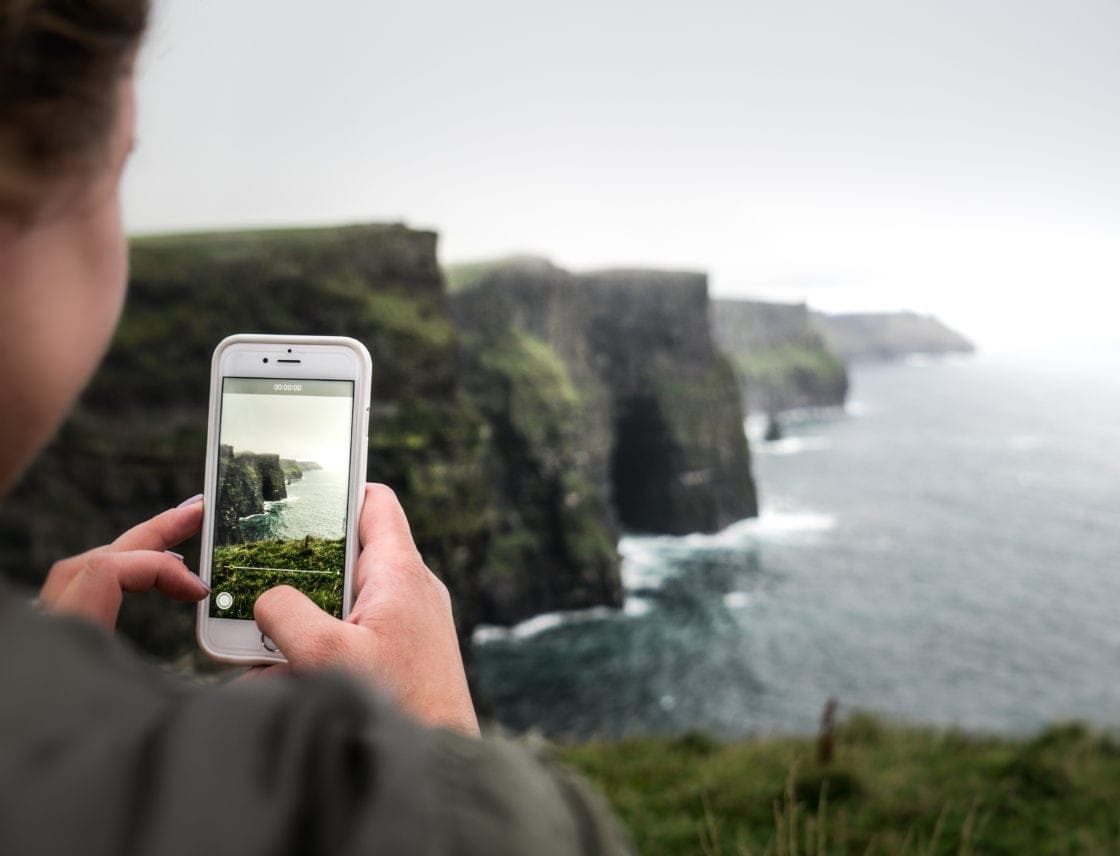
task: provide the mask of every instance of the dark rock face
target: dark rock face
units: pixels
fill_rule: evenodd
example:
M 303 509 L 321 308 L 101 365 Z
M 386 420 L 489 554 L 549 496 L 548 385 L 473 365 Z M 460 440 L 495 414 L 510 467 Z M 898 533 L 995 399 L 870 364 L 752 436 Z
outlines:
M 708 318 L 709 302 L 705 275 L 657 271 L 613 271 L 575 275 L 539 260 L 516 260 L 477 270 L 453 298 L 456 323 L 473 342 L 489 343 L 503 330 L 514 329 L 555 353 L 572 386 L 572 420 L 581 439 L 575 465 L 580 476 L 594 489 L 600 503 L 610 507 L 623 528 L 673 534 L 716 530 L 757 512 L 739 392 L 731 366 L 713 345 Z
M 69 420 L 0 511 L 0 569 L 26 584 L 37 585 L 52 561 L 107 542 L 132 525 L 203 489 L 210 353 L 223 336 L 243 331 L 348 335 L 365 342 L 373 358 L 373 402 L 368 477 L 390 484 L 398 492 L 425 560 L 450 588 L 464 639 L 478 622 L 509 623 L 541 610 L 621 603 L 621 585 L 609 518 L 562 476 L 536 482 L 530 473 L 513 507 L 492 479 L 498 471 L 515 483 L 526 460 L 552 478 L 577 451 L 562 407 L 534 397 L 517 360 L 490 366 L 496 387 L 510 391 L 524 435 L 521 448 L 503 446 L 460 378 L 460 358 L 436 255 L 436 235 L 399 226 L 366 226 L 326 229 L 186 235 L 135 240 L 131 252 L 131 295 L 109 355 Z M 190 663 L 195 655 L 193 608 L 146 596 L 126 599 L 121 627 L 151 653 Z M 253 475 L 237 480 L 241 509 L 284 494 L 285 465 L 275 456 L 254 463 Z M 197 568 L 197 539 L 180 549 Z M 557 436 L 570 438 L 567 448 L 553 447 Z M 223 520 L 228 535 L 237 521 Z M 504 566 L 490 560 L 509 556 Z
M 488 544 L 478 591 L 481 612 L 493 616 L 528 616 L 548 609 L 567 608 L 593 603 L 621 605 L 622 595 L 617 572 L 616 535 L 606 498 L 580 469 L 584 453 L 580 403 L 568 374 L 553 352 L 538 341 L 508 328 L 486 337 L 462 336 L 463 384 L 489 426 L 493 442 L 485 464 L 495 491 L 495 534 Z
M 719 347 L 731 358 L 742 384 L 749 411 L 772 414 L 792 409 L 840 406 L 844 404 L 848 387 L 847 371 L 843 361 L 828 348 L 823 338 L 813 324 L 806 304 L 786 304 L 747 300 L 718 299 L 712 301 L 712 325 Z
M 222 445 L 219 450 L 218 473 L 219 492 L 217 502 L 215 530 L 216 546 L 244 541 L 238 519 L 265 512 L 264 502 L 287 498 L 286 486 L 288 478 L 277 454 L 234 453 L 232 446 Z
M 973 343 L 932 316 L 922 315 L 912 312 L 893 313 L 813 314 L 813 321 L 822 333 L 830 348 L 847 361 L 887 361 L 917 355 L 971 354 L 976 350 Z

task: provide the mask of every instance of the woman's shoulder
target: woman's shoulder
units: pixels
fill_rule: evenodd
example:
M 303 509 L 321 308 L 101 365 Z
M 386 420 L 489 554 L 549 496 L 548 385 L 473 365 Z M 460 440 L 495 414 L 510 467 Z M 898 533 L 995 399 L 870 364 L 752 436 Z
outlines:
M 578 777 L 519 742 L 495 738 L 479 739 L 426 729 L 399 715 L 389 702 L 338 675 L 326 673 L 299 678 L 258 678 L 205 688 L 177 678 L 142 660 L 125 644 L 89 623 L 41 615 L 24 599 L 0 586 L 0 852 L 157 852 L 170 855 L 226 850 L 236 841 L 238 853 L 397 852 L 444 854 L 548 854 L 628 852 L 625 838 L 607 808 Z

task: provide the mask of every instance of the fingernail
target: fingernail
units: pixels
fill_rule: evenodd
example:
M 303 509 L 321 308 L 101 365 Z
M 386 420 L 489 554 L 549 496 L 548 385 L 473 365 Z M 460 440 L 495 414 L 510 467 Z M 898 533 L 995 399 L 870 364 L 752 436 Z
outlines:
M 184 555 L 169 549 L 164 551 L 165 553 L 174 557 L 181 561 L 185 560 L 184 559 Z
M 198 582 L 202 586 L 208 596 L 212 590 L 210 585 L 209 585 L 199 577 L 195 575 Z
M 184 508 L 202 501 L 204 499 L 204 495 L 200 493 L 187 499 L 180 503 L 176 508 Z

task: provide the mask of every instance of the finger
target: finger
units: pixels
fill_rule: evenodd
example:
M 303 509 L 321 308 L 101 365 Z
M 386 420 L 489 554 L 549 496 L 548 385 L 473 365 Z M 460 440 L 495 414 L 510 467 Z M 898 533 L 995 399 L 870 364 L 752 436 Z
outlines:
M 91 551 L 64 559 L 53 564 L 41 589 L 39 595 L 39 601 L 49 607 L 56 600 L 70 583 L 83 565 Z
M 393 490 L 384 484 L 371 483 L 366 485 L 365 496 L 359 527 L 359 536 L 362 552 L 356 571 L 356 588 L 361 591 L 373 563 L 404 567 L 412 567 L 420 556 L 413 540 L 407 518 Z
M 186 506 L 165 511 L 148 520 L 133 527 L 121 535 L 108 548 L 113 551 L 144 550 L 165 550 L 178 544 L 197 533 L 202 525 L 204 503 L 200 501 Z
M 303 593 L 290 586 L 283 585 L 268 590 L 259 596 L 254 605 L 254 616 L 259 629 L 273 641 L 295 669 L 310 668 L 338 662 L 348 646 L 350 635 L 356 628 L 332 617 L 321 609 Z
M 116 576 L 122 591 L 136 593 L 154 589 L 174 600 L 196 602 L 210 593 L 210 588 L 202 579 L 188 569 L 181 559 L 165 552 L 153 550 L 136 550 L 122 553 L 103 552 L 91 557 L 90 562 L 94 567 L 102 565 L 110 569 Z
M 80 615 L 98 622 L 111 629 L 115 626 L 123 592 L 142 592 L 154 589 L 177 601 L 196 602 L 209 594 L 209 588 L 178 559 L 161 551 L 133 551 L 116 553 L 102 551 L 88 554 L 83 565 L 51 605 L 55 611 L 67 614 Z

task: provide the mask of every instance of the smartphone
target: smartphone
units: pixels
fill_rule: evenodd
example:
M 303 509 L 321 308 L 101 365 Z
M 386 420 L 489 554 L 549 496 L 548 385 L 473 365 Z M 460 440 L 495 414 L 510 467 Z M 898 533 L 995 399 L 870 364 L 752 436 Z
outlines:
M 201 649 L 217 660 L 239 663 L 284 662 L 283 652 L 258 629 L 253 617 L 254 602 L 261 593 L 283 583 L 299 589 L 331 615 L 345 619 L 351 607 L 353 571 L 358 553 L 357 525 L 364 495 L 371 386 L 371 361 L 367 348 L 352 338 L 242 334 L 228 337 L 217 346 L 212 359 L 200 574 L 213 591 L 198 607 L 197 637 Z

